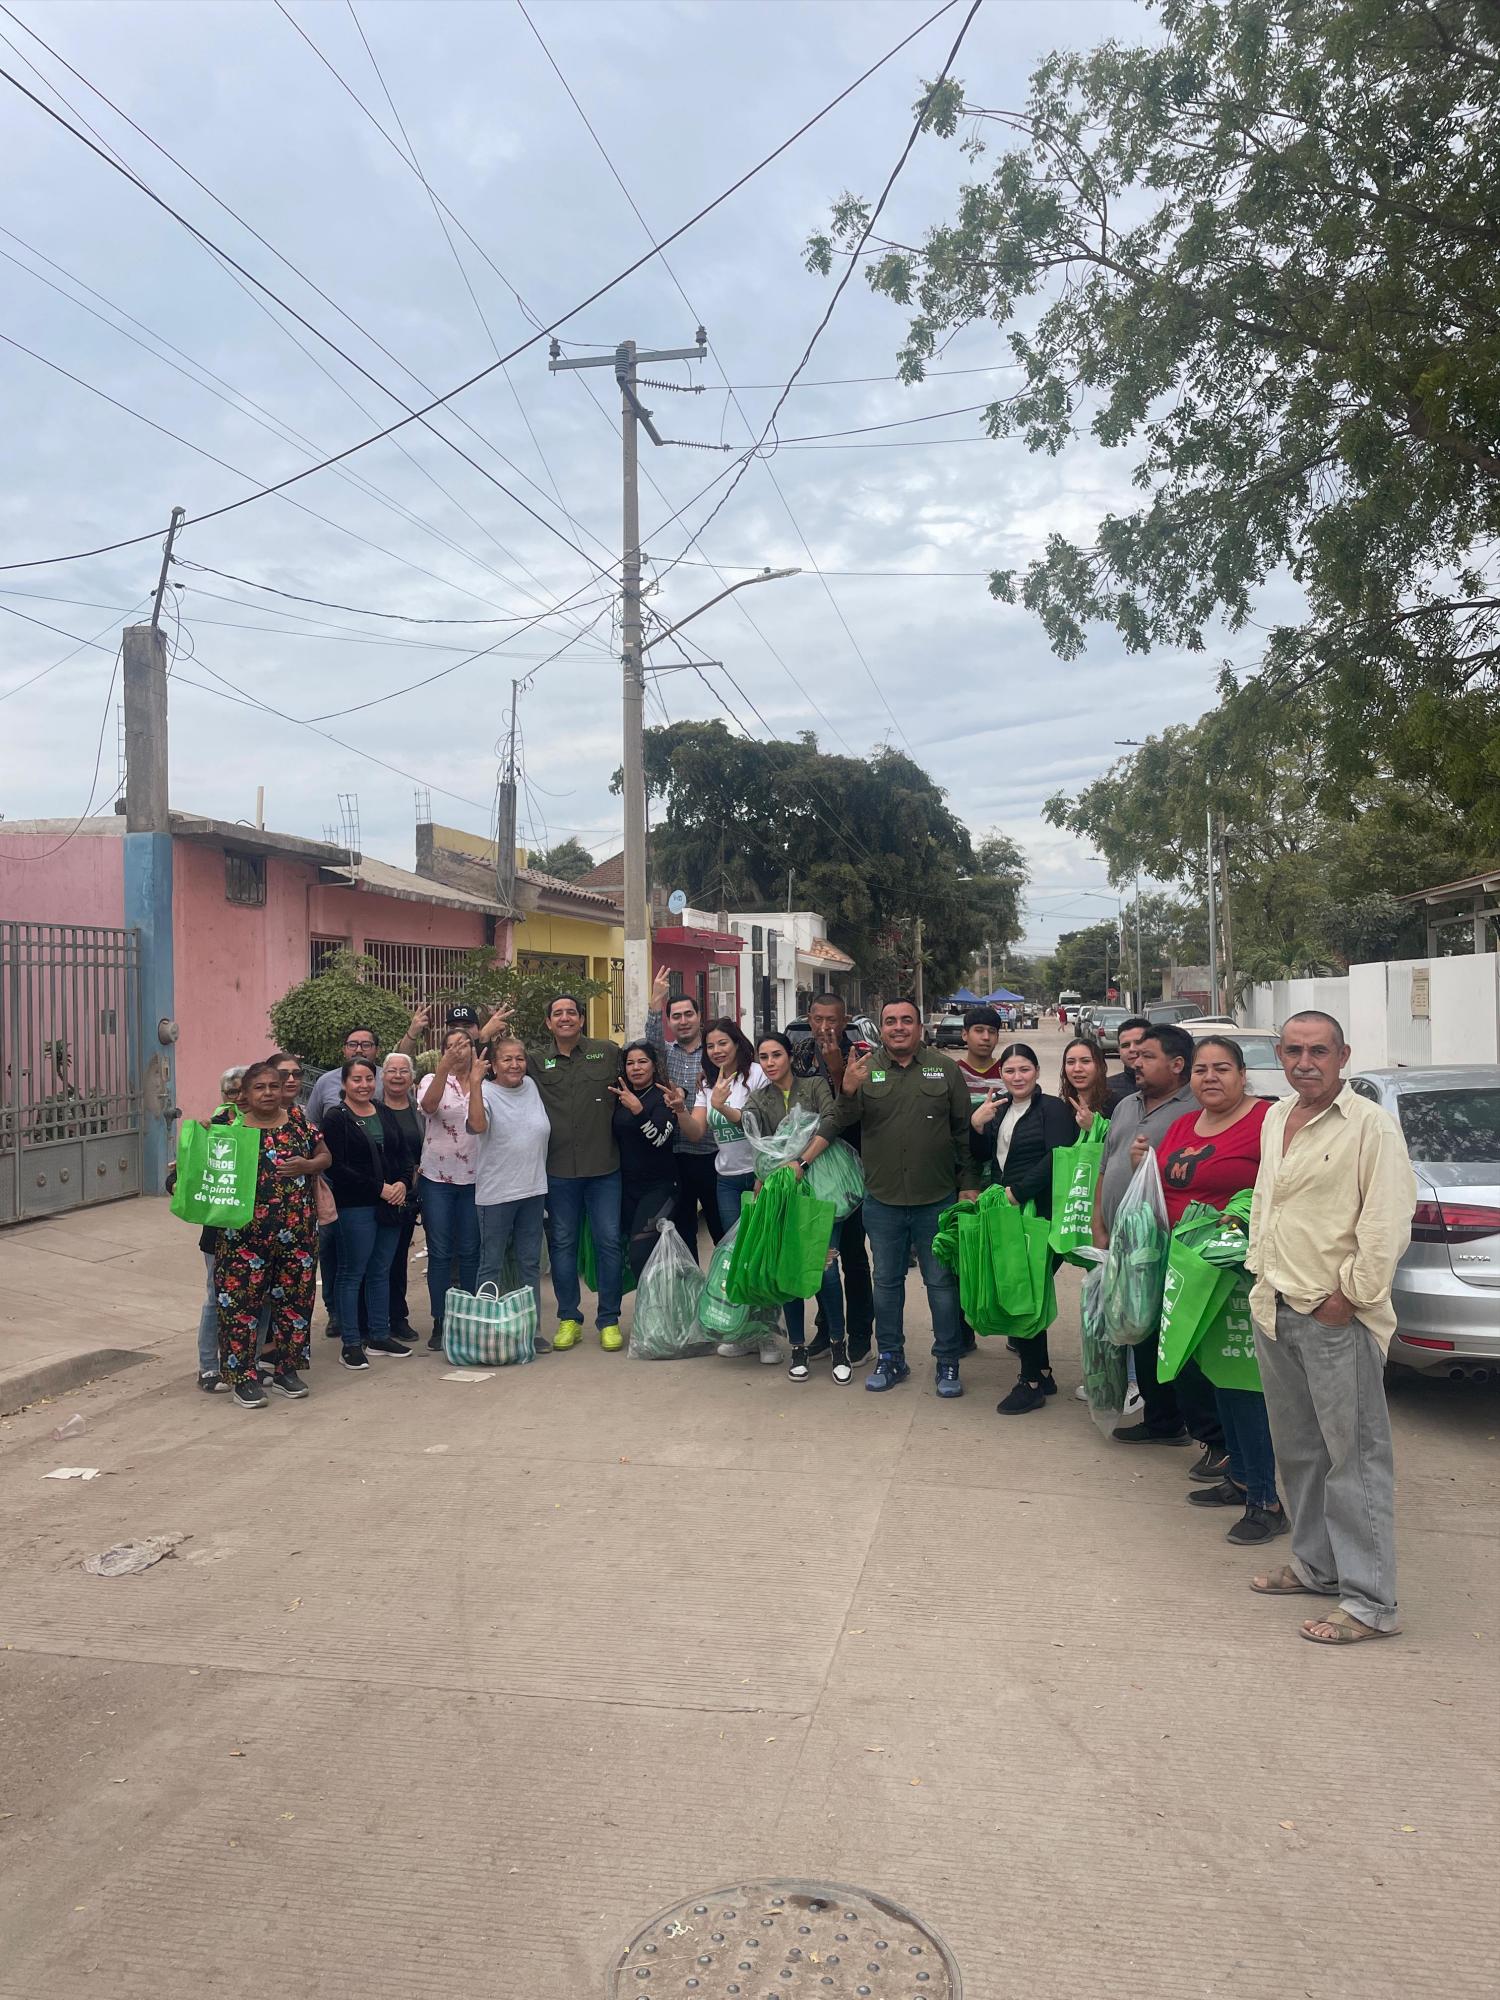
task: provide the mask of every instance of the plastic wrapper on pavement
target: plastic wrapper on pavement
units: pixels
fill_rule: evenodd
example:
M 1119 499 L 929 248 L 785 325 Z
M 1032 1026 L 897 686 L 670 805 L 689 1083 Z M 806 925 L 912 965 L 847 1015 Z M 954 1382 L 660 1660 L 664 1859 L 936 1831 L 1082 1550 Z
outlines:
M 1134 1346 L 1158 1330 L 1165 1282 L 1169 1231 L 1162 1184 L 1155 1151 L 1149 1148 L 1125 1191 L 1110 1228 L 1110 1241 L 1103 1268 L 1103 1296 L 1105 1323 L 1109 1338 L 1119 1345 Z
M 637 1289 L 629 1347 L 630 1355 L 644 1359 L 668 1359 L 710 1352 L 715 1344 L 706 1338 L 699 1321 L 699 1306 L 705 1280 L 670 1217 L 659 1220 L 657 1244 L 647 1260 Z
M 490 1367 L 528 1363 L 535 1359 L 538 1316 L 536 1297 L 530 1285 L 502 1295 L 494 1284 L 485 1284 L 475 1294 L 452 1286 L 445 1295 L 442 1350 L 453 1366 Z

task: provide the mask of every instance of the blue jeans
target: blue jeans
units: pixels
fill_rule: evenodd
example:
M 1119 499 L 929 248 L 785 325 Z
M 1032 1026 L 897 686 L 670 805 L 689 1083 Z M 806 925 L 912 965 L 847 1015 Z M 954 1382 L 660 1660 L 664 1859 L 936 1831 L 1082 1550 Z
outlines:
M 1277 1504 L 1274 1451 L 1264 1395 L 1259 1391 L 1216 1387 L 1214 1395 L 1228 1453 L 1230 1478 L 1245 1489 L 1249 1504 L 1274 1508 Z
M 319 1263 L 323 1300 L 331 1331 L 337 1329 L 338 1323 L 339 1286 L 338 1282 L 339 1228 L 336 1220 L 333 1224 L 318 1224 Z
M 840 1345 L 845 1339 L 844 1299 L 840 1281 L 837 1255 L 826 1267 L 815 1299 L 823 1317 L 823 1325 L 831 1344 Z M 805 1345 L 805 1300 L 792 1298 L 784 1303 L 783 1313 L 788 1336 L 793 1348 Z
M 618 1324 L 622 1299 L 621 1178 L 618 1170 L 606 1175 L 583 1177 L 548 1176 L 546 1227 L 554 1291 L 559 1321 L 580 1320 L 580 1287 L 577 1250 L 581 1218 L 587 1213 L 596 1259 L 598 1279 L 598 1327 Z
M 742 1175 L 717 1175 L 717 1198 L 719 1215 L 722 1229 L 726 1232 L 740 1220 L 742 1194 L 754 1192 L 755 1175 L 751 1173 Z
M 472 1184 L 439 1183 L 424 1176 L 420 1179 L 421 1212 L 428 1254 L 427 1277 L 433 1334 L 442 1334 L 444 1306 L 454 1259 L 458 1262 L 458 1282 L 461 1288 L 472 1293 L 477 1283 L 480 1248 L 479 1226 Z
M 915 1250 L 928 1298 L 934 1334 L 933 1353 L 939 1363 L 958 1363 L 961 1357 L 962 1336 L 956 1276 L 935 1258 L 932 1247 L 939 1219 L 953 1203 L 946 1201 L 922 1205 L 888 1205 L 867 1194 L 864 1203 L 864 1222 L 872 1254 L 876 1344 L 880 1353 L 904 1355 L 903 1314 L 908 1255 Z
M 389 1335 L 389 1273 L 399 1233 L 398 1228 L 380 1225 L 375 1208 L 354 1207 L 340 1210 L 337 1226 L 339 1243 L 338 1276 L 339 1323 L 344 1347 L 357 1347 L 362 1344 L 359 1323 L 360 1287 L 368 1280 L 366 1295 L 370 1337 L 381 1338 Z
M 480 1241 L 478 1284 L 493 1283 L 498 1286 L 507 1251 L 513 1245 L 522 1283 L 532 1288 L 541 1317 L 540 1258 L 546 1197 L 541 1194 L 497 1204 L 476 1204 Z

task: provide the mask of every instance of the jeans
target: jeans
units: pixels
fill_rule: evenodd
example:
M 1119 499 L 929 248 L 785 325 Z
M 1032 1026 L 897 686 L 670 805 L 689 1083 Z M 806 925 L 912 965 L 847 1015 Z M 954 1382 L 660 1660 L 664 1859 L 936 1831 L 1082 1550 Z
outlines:
M 1134 1357 L 1136 1383 L 1144 1403 L 1141 1422 L 1146 1432 L 1160 1436 L 1177 1436 L 1184 1428 L 1175 1388 L 1171 1382 L 1161 1383 L 1157 1377 L 1158 1335 L 1154 1333 L 1130 1349 Z
M 1264 1395 L 1257 1391 L 1219 1387 L 1214 1392 L 1229 1458 L 1229 1478 L 1245 1490 L 1249 1504 L 1270 1508 L 1277 1507 L 1275 1459 Z
M 838 1262 L 836 1256 L 825 1268 L 821 1284 L 816 1297 L 820 1315 L 831 1345 L 841 1345 L 845 1338 L 844 1298 L 840 1282 Z M 805 1345 L 805 1300 L 789 1299 L 784 1303 L 783 1312 L 788 1337 L 794 1349 Z
M 625 1255 L 638 1282 L 660 1237 L 656 1225 L 662 1216 L 670 1213 L 675 1224 L 678 1189 L 675 1180 L 643 1183 L 624 1180 L 622 1175 L 620 1223 Z
M 595 1250 L 598 1280 L 597 1324 L 600 1328 L 618 1323 L 622 1298 L 621 1177 L 618 1170 L 606 1175 L 583 1177 L 548 1176 L 546 1227 L 555 1300 L 560 1321 L 580 1320 L 580 1287 L 577 1250 L 581 1219 L 586 1212 Z
M 1219 1397 L 1223 1392 L 1217 1391 L 1202 1372 L 1196 1361 L 1190 1357 L 1183 1364 L 1173 1384 L 1178 1410 L 1183 1423 L 1195 1441 L 1218 1452 L 1227 1449 L 1228 1440 Z
M 338 1328 L 339 1277 L 338 1270 L 339 1248 L 338 1222 L 318 1225 L 318 1260 L 323 1301 L 331 1331 Z
M 850 1359 L 861 1359 L 868 1354 L 874 1326 L 873 1290 L 862 1203 L 835 1225 L 834 1238 L 839 1253 L 846 1304 Z M 818 1317 L 819 1331 L 824 1330 L 821 1306 Z
M 219 1367 L 217 1290 L 214 1271 L 214 1256 L 212 1252 L 203 1252 L 207 1273 L 207 1286 L 205 1300 L 200 1312 L 197 1335 L 198 1371 L 200 1375 L 218 1375 Z
M 751 1173 L 742 1175 L 717 1175 L 717 1199 L 720 1224 L 720 1239 L 739 1221 L 741 1210 L 741 1196 L 746 1193 L 754 1193 L 755 1175 Z
M 457 1258 L 459 1286 L 472 1293 L 477 1282 L 480 1247 L 479 1230 L 473 1184 L 440 1183 L 424 1177 L 420 1178 L 420 1202 L 428 1253 L 427 1278 L 433 1333 L 441 1335 L 452 1262 Z
M 389 1274 L 398 1232 L 394 1226 L 382 1226 L 373 1207 L 341 1209 L 336 1226 L 339 1240 L 338 1281 L 339 1324 L 344 1347 L 361 1346 L 359 1322 L 360 1287 L 365 1284 L 371 1338 L 383 1338 L 389 1334 Z
M 391 1327 L 398 1335 L 410 1331 L 409 1306 L 407 1297 L 409 1252 L 420 1211 L 415 1195 L 410 1195 L 402 1212 L 402 1218 L 396 1235 L 389 1281 L 389 1319 Z
M 714 1153 L 700 1154 L 679 1151 L 675 1155 L 676 1185 L 677 1189 L 674 1217 L 679 1232 L 696 1261 L 698 1253 L 699 1211 L 707 1226 L 711 1241 L 716 1244 L 724 1233 L 717 1191 L 718 1177 Z
M 876 1339 L 880 1354 L 904 1355 L 903 1313 L 908 1255 L 915 1249 L 927 1295 L 934 1333 L 933 1353 L 940 1364 L 960 1362 L 962 1339 L 956 1276 L 935 1258 L 932 1246 L 939 1220 L 951 1203 L 946 1201 L 922 1205 L 888 1205 L 867 1194 L 864 1203 L 864 1222 L 874 1260 L 873 1292 Z
M 1374 1336 L 1356 1319 L 1344 1327 L 1328 1326 L 1278 1300 L 1274 1340 L 1257 1328 L 1255 1340 L 1271 1434 L 1291 1531 L 1291 1567 L 1308 1588 L 1337 1595 L 1342 1608 L 1361 1622 L 1386 1631 L 1398 1627 L 1395 1566 L 1393 1445 L 1384 1389 L 1383 1358 Z
M 499 1284 L 507 1250 L 513 1247 L 522 1284 L 530 1286 L 536 1299 L 539 1318 L 541 1313 L 540 1261 L 546 1196 L 537 1195 L 495 1204 L 476 1204 L 480 1243 L 477 1282 Z

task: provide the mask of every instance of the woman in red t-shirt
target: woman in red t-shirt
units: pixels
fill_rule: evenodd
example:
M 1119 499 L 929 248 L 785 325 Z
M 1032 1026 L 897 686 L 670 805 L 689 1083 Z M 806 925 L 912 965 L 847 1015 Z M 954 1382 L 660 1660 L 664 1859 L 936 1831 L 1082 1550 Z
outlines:
M 1197 1041 L 1190 1081 L 1199 1109 L 1178 1119 L 1156 1146 L 1169 1221 L 1175 1227 L 1190 1202 L 1199 1201 L 1221 1210 L 1233 1195 L 1253 1187 L 1259 1170 L 1261 1131 L 1270 1102 L 1249 1095 L 1243 1051 L 1229 1036 L 1209 1036 Z M 1224 1477 L 1187 1495 L 1189 1503 L 1201 1506 L 1243 1506 L 1243 1517 L 1229 1530 L 1228 1539 L 1237 1544 L 1259 1544 L 1288 1531 L 1287 1519 L 1276 1495 L 1274 1454 L 1263 1396 L 1258 1391 L 1216 1388 L 1212 1391 L 1228 1449 Z M 1181 1373 L 1197 1372 L 1190 1359 Z

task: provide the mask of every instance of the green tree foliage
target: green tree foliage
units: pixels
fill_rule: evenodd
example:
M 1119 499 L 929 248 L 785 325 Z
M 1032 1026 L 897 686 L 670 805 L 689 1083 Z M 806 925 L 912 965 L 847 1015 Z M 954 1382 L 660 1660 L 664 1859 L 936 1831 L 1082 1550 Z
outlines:
M 1131 447 L 1140 505 L 1102 521 L 1088 546 L 1055 533 L 1029 568 L 994 576 L 994 594 L 1033 609 L 1061 657 L 1080 653 L 1090 624 L 1111 625 L 1129 649 L 1203 647 L 1210 620 L 1242 629 L 1268 577 L 1293 580 L 1305 614 L 1272 630 L 1260 674 L 1242 688 L 1226 673 L 1223 691 L 1253 729 L 1291 700 L 1316 707 L 1329 771 L 1348 785 L 1376 773 L 1435 790 L 1494 847 L 1500 824 L 1500 6 L 1484 0 L 1162 0 L 1158 44 L 1052 55 L 1036 71 L 1023 109 L 976 111 L 955 82 L 933 95 L 926 123 L 947 137 L 966 127 L 970 154 L 988 170 L 961 193 L 955 218 L 914 245 L 872 239 L 871 285 L 913 312 L 900 367 L 911 381 L 955 330 L 983 320 L 1004 331 L 1022 382 L 987 414 L 989 434 L 1056 455 L 1084 431 L 1103 447 Z M 823 271 L 856 243 L 869 209 L 846 195 L 808 256 Z
M 557 968 L 498 964 L 489 950 L 477 949 L 464 958 L 451 982 L 428 997 L 440 1004 L 464 1000 L 475 1007 L 483 1021 L 504 1004 L 514 1009 L 509 1029 L 529 1044 L 540 1043 L 546 1036 L 546 1008 L 560 992 L 569 992 L 582 1003 L 587 1017 L 588 1002 L 610 991 L 606 982 L 578 977 L 569 977 Z
M 1021 900 L 1030 875 L 1029 865 L 1019 845 L 1007 835 L 994 831 L 976 844 L 973 871 L 965 882 L 965 894 L 974 919 L 979 927 L 979 941 L 997 955 L 1020 937 L 1022 930 Z
M 369 1027 L 382 1051 L 391 1050 L 407 1031 L 414 1003 L 372 982 L 376 961 L 361 954 L 341 952 L 332 955 L 320 973 L 296 985 L 271 1006 L 268 1017 L 274 1047 L 324 1069 L 342 1062 L 344 1038 L 355 1025 Z
M 575 837 L 569 837 L 549 847 L 535 857 L 533 865 L 541 872 L 549 874 L 563 881 L 574 882 L 594 868 L 596 859 Z
M 665 805 L 652 824 L 652 874 L 686 887 L 693 902 L 710 907 L 785 909 L 790 871 L 793 906 L 823 912 L 832 939 L 854 957 L 868 980 L 873 978 L 879 940 L 898 936 L 919 915 L 924 923 L 923 946 L 929 992 L 952 990 L 983 930 L 969 891 L 977 862 L 966 830 L 947 808 L 941 788 L 908 755 L 886 748 L 865 759 L 823 753 L 810 733 L 793 742 L 763 742 L 734 735 L 721 721 L 683 722 L 645 732 L 647 794 Z

